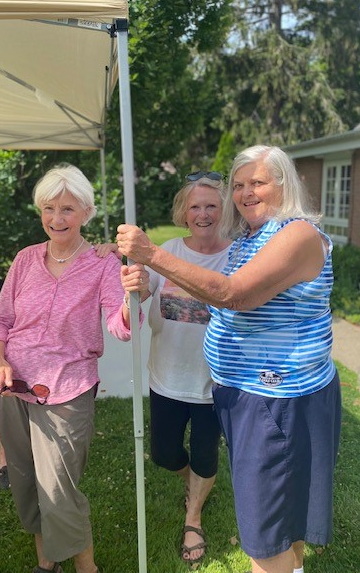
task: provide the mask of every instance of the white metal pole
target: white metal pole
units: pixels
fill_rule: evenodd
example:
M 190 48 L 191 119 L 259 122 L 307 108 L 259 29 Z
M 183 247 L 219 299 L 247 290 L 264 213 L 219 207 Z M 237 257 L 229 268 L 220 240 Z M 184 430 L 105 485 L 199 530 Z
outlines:
M 107 200 L 107 194 L 106 173 L 105 156 L 105 152 L 104 148 L 101 148 L 100 151 L 101 168 L 102 188 L 102 200 L 104 215 L 104 234 L 105 242 L 109 242 L 109 225 L 108 221 Z
M 138 534 L 138 545 L 139 573 L 146 573 L 147 569 L 146 540 L 145 501 L 144 456 L 143 440 L 144 436 L 143 407 L 140 333 L 139 320 L 139 293 L 131 293 L 130 300 L 130 309 L 133 373 L 133 403 L 136 473 L 137 516 Z M 128 20 L 116 20 L 119 75 L 119 96 L 121 135 L 122 158 L 124 182 L 125 219 L 127 223 L 136 224 L 136 216 L 134 178 L 133 142 L 130 93 L 130 85 L 128 55 Z

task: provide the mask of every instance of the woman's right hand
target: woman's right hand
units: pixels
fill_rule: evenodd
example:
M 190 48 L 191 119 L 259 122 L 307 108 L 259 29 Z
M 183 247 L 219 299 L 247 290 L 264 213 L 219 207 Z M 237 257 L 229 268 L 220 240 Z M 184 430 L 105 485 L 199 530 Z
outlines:
M 4 387 L 5 386 L 11 386 L 12 384 L 12 375 L 13 371 L 12 368 L 8 362 L 2 357 L 0 357 L 0 389 Z
M 134 261 L 140 263 L 146 264 L 150 261 L 152 251 L 156 248 L 143 230 L 136 226 L 127 224 L 120 224 L 117 229 L 118 232 L 116 238 L 119 251 L 121 254 Z
M 121 280 L 123 288 L 126 293 L 135 292 L 140 292 L 141 301 L 145 300 L 150 296 L 149 285 L 149 274 L 143 264 L 135 263 L 129 266 L 122 264 L 121 271 Z

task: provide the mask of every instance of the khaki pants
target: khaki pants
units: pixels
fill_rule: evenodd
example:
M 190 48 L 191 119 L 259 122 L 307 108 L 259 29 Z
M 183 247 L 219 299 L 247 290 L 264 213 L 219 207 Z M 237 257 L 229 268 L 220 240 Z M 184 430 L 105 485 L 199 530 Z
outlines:
M 93 431 L 94 417 L 94 388 L 77 397 L 67 403 L 51 406 L 28 403 L 16 397 L 0 397 L 0 431 L 6 454 L 12 493 L 22 525 L 29 533 L 42 533 L 44 555 L 51 561 L 63 561 L 83 551 L 92 544 L 92 534 L 89 516 L 90 512 L 88 500 L 77 488 L 86 464 Z

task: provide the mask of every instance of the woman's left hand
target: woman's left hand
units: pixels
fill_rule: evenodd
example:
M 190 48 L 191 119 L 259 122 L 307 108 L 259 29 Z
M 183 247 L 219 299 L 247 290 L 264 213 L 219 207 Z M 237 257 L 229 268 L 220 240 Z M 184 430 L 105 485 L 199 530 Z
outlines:
M 100 244 L 95 244 L 94 247 L 96 253 L 98 257 L 103 258 L 104 258 L 109 255 L 108 254 L 112 252 L 120 259 L 122 258 L 122 254 L 119 251 L 116 244 L 114 243 L 102 243 Z

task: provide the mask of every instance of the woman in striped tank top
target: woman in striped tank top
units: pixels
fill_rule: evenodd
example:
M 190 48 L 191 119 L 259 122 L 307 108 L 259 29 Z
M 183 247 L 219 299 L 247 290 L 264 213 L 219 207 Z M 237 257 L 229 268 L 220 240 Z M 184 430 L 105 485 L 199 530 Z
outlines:
M 254 146 L 238 154 L 230 171 L 229 188 L 223 211 L 223 234 L 236 237 L 230 250 L 228 263 L 222 273 L 207 270 L 181 260 L 152 244 L 141 230 L 134 226 L 120 225 L 118 229 L 118 245 L 121 252 L 135 261 L 146 264 L 209 305 L 211 316 L 204 342 L 204 352 L 212 374 L 214 402 L 228 446 L 236 513 L 242 547 L 251 559 L 253 573 L 303 573 L 304 541 L 325 546 L 332 538 L 333 475 L 339 442 L 341 402 L 338 376 L 331 356 L 332 340 L 331 316 L 329 303 L 333 282 L 330 238 L 319 229 L 320 215 L 313 212 L 292 160 L 278 147 Z

